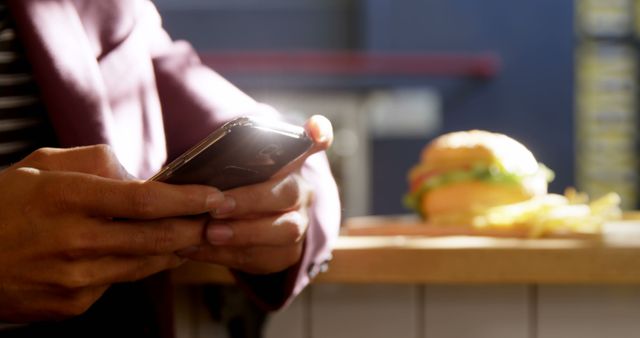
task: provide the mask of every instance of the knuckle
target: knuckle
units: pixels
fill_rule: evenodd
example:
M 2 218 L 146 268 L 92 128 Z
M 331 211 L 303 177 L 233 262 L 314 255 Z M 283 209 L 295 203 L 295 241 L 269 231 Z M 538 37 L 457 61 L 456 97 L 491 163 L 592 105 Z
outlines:
M 137 188 L 134 189 L 130 200 L 131 204 L 132 211 L 135 215 L 140 216 L 148 216 L 154 214 L 154 198 L 153 193 L 142 185 L 137 185 Z
M 34 151 L 24 158 L 23 162 L 24 161 L 28 163 L 45 163 L 49 161 L 55 149 L 51 148 L 43 147 L 45 148 L 40 148 Z
M 301 222 L 296 219 L 285 223 L 284 227 L 285 231 L 285 235 L 283 239 L 288 243 L 295 243 L 299 242 L 304 235 L 304 227 Z
M 64 249 L 63 254 L 64 258 L 71 260 L 77 260 L 86 257 L 91 253 L 94 241 L 88 236 L 81 233 L 75 233 L 64 238 L 66 242 L 66 249 Z
M 111 146 L 104 144 L 93 145 L 92 148 L 93 156 L 91 156 L 92 161 L 91 165 L 93 170 L 97 175 L 105 177 L 116 177 L 120 176 L 120 164 Z
M 99 160 L 108 161 L 112 160 L 115 156 L 115 155 L 110 145 L 104 144 L 98 144 L 93 146 L 92 146 L 95 150 L 97 156 L 98 154 L 99 158 Z
M 117 160 L 115 153 L 110 145 L 104 144 L 98 144 L 87 147 L 90 149 L 87 149 L 91 154 L 90 158 L 92 159 L 94 167 L 102 167 L 106 164 L 110 164 Z
M 132 230 L 129 240 L 133 246 L 142 247 L 151 254 L 156 255 L 171 253 L 177 249 L 179 240 L 177 239 L 179 235 L 178 231 L 179 227 L 171 223 L 171 220 L 158 220 L 154 225 L 148 226 L 141 226 L 133 232 Z
M 307 227 L 308 221 L 307 217 L 303 213 L 298 211 L 293 211 L 295 212 L 290 212 L 285 215 L 281 224 L 280 225 L 283 230 L 283 234 L 282 239 L 285 244 L 292 244 L 297 243 L 301 241 L 305 235 Z
M 162 232 L 159 234 L 154 238 L 153 245 L 154 250 L 159 253 L 165 251 L 169 247 L 171 242 L 169 237 L 166 232 Z
M 99 144 L 95 146 L 97 155 L 94 162 L 93 169 L 97 175 L 104 177 L 117 178 L 125 178 L 129 176 L 126 171 L 118 159 L 118 157 L 113 149 L 110 145 L 106 144 Z
M 156 252 L 161 253 L 172 249 L 172 245 L 174 241 L 175 235 L 175 227 L 167 221 L 163 220 L 160 226 L 158 226 L 153 239 L 153 247 Z
M 278 192 L 278 197 L 284 205 L 286 209 L 294 208 L 300 205 L 301 197 L 301 185 L 298 178 L 294 175 L 290 175 L 283 181 L 279 187 Z
M 66 272 L 59 282 L 59 285 L 63 288 L 69 290 L 78 290 L 86 287 L 91 285 L 91 278 L 87 272 L 76 268 L 69 268 Z

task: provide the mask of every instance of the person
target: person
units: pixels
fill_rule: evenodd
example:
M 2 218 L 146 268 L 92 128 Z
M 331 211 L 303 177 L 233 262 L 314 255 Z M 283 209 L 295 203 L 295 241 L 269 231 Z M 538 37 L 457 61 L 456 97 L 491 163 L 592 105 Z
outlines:
M 149 337 L 162 335 L 163 319 L 151 313 L 166 294 L 166 278 L 139 281 L 192 260 L 221 264 L 230 268 L 240 286 L 263 307 L 275 310 L 289 303 L 328 262 L 340 222 L 340 207 L 336 185 L 323 152 L 333 140 L 329 121 L 321 117 L 311 117 L 305 125 L 316 146 L 298 169 L 260 184 L 222 191 L 212 187 L 193 185 L 172 185 L 144 180 L 223 123 L 239 115 L 257 115 L 280 118 L 274 108 L 258 103 L 201 63 L 192 47 L 184 41 L 173 41 L 163 29 L 158 12 L 150 0 L 6 0 L 5 11 L 16 34 L 0 33 L 0 48 L 24 50 L 10 55 L 0 67 L 0 124 L 0 136 L 9 135 L 9 139 L 0 139 L 0 152 L 13 154 L 3 160 L 8 165 L 0 174 L 0 322 L 21 325 L 0 331 L 0 336 Z M 14 60 L 23 60 L 29 66 L 20 68 L 20 76 L 11 73 Z M 8 135 L 9 125 L 22 131 Z M 35 84 L 35 90 L 21 82 Z

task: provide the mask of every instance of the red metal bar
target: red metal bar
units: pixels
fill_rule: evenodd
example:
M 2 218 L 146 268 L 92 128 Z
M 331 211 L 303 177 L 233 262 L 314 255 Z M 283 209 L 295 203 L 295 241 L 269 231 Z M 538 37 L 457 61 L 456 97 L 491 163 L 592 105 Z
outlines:
M 360 76 L 380 75 L 387 76 L 465 76 L 487 78 L 494 76 L 500 70 L 500 60 L 497 55 L 490 53 L 469 54 L 461 53 L 411 53 L 351 52 L 319 52 L 315 51 L 291 52 L 251 51 L 253 52 L 205 52 L 200 54 L 203 62 L 220 72 L 224 72 L 251 74 L 275 74 L 341 75 Z

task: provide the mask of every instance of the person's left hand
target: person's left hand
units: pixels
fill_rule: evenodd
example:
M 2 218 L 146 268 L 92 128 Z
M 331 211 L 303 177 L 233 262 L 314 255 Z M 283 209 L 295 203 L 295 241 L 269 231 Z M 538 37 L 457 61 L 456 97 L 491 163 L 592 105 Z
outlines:
M 208 243 L 184 250 L 179 254 L 194 260 L 220 264 L 238 270 L 255 274 L 267 274 L 281 271 L 297 263 L 301 258 L 306 231 L 309 223 L 308 210 L 313 199 L 313 191 L 310 184 L 300 175 L 300 168 L 307 157 L 314 153 L 327 149 L 334 138 L 330 122 L 322 116 L 314 116 L 307 121 L 306 126 L 307 133 L 315 141 L 312 149 L 290 166 L 287 174 L 278 175 L 266 182 L 225 191 L 225 196 L 235 202 L 217 209 L 212 215 L 212 219 L 207 227 L 206 236 Z

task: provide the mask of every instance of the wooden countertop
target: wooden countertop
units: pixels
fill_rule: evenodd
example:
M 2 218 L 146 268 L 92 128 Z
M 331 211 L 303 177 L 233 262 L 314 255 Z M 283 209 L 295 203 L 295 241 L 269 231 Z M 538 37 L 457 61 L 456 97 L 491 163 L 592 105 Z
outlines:
M 329 271 L 318 276 L 315 281 L 321 283 L 518 283 L 576 283 L 581 284 L 640 283 L 640 221 L 636 220 L 606 223 L 603 236 L 595 238 L 563 238 L 541 239 L 502 238 L 475 236 L 355 236 L 340 236 L 335 246 Z M 200 263 L 188 263 L 174 271 L 172 275 L 176 284 L 229 283 L 231 278 L 226 268 Z

